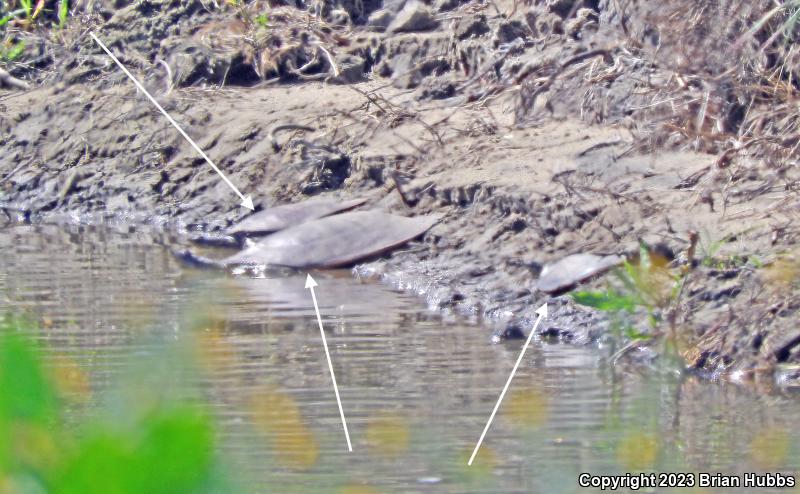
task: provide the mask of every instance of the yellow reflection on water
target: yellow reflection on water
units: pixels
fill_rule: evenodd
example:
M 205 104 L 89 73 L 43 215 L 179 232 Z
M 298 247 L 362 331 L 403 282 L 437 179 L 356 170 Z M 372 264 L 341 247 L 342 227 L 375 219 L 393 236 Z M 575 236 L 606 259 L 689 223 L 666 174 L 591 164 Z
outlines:
M 91 397 L 91 389 L 90 380 L 87 374 L 79 365 L 76 361 L 65 355 L 56 355 L 52 361 L 51 378 L 57 389 L 60 395 L 70 400 L 81 402 L 87 402 Z
M 783 465 L 788 455 L 791 445 L 789 432 L 781 428 L 767 428 L 756 435 L 753 439 L 750 445 L 750 451 L 752 459 L 756 466 L 764 470 L 773 470 Z
M 502 409 L 505 416 L 515 424 L 530 427 L 538 427 L 542 425 L 547 421 L 549 414 L 549 401 L 547 396 L 538 388 L 534 388 L 536 387 L 512 391 Z
M 285 466 L 293 469 L 304 470 L 311 468 L 316 464 L 319 456 L 319 449 L 315 438 L 310 430 L 303 424 L 296 423 L 292 424 L 285 424 L 282 430 L 273 434 L 274 438 L 273 445 L 278 458 L 279 462 Z
M 29 466 L 38 471 L 47 471 L 55 465 L 60 455 L 60 451 L 52 434 L 45 426 L 20 421 L 12 424 L 8 440 L 11 445 L 10 451 L 13 451 L 17 462 Z
M 463 466 L 464 472 L 470 477 L 484 477 L 491 474 L 498 462 L 497 456 L 491 448 L 483 444 L 480 448 L 471 466 L 468 466 L 467 463 L 472 453 L 472 449 L 462 451 L 458 460 L 459 464 Z
M 402 417 L 387 413 L 383 413 L 369 420 L 366 431 L 366 439 L 371 448 L 379 454 L 387 456 L 397 456 L 408 449 L 409 443 L 409 427 L 406 420 Z
M 308 469 L 316 464 L 319 456 L 319 446 L 313 434 L 303 421 L 297 404 L 293 398 L 287 394 L 273 389 L 265 389 L 251 401 L 251 409 L 253 413 L 253 422 L 257 429 L 269 435 L 278 461 L 285 466 L 293 469 L 302 470 Z
M 657 458 L 659 446 L 658 438 L 652 433 L 634 432 L 624 437 L 617 446 L 617 455 L 618 459 L 624 468 L 632 471 L 647 470 L 652 469 Z
M 225 336 L 223 323 L 219 322 L 208 322 L 210 323 L 197 332 L 195 340 L 197 360 L 204 370 L 212 374 L 218 372 L 235 365 L 237 353 L 236 349 L 228 340 Z

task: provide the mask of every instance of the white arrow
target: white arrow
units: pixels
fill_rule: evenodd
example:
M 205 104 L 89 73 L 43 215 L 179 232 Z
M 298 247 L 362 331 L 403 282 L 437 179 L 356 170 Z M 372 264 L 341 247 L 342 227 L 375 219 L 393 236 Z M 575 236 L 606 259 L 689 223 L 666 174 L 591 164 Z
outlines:
M 352 448 L 347 425 L 344 413 L 332 364 L 324 331 L 320 313 L 314 289 L 318 285 L 314 279 L 308 273 L 305 285 L 305 289 L 310 289 L 315 311 L 326 356 L 336 398 L 349 451 L 352 452 Z
M 495 416 L 515 374 L 520 364 L 534 334 L 541 320 L 548 315 L 546 303 L 536 310 L 538 316 L 533 328 L 530 332 L 516 362 L 495 406 L 483 431 L 478 441 L 468 462 L 468 467 L 472 464 L 474 459 Z
M 254 210 L 253 202 L 250 196 L 244 196 L 222 172 L 206 154 L 188 135 L 151 95 L 144 87 L 124 66 L 117 58 L 97 37 L 93 32 L 88 33 L 94 40 L 108 55 L 132 81 L 139 90 L 143 92 L 146 96 L 166 118 L 178 131 L 194 148 L 223 180 L 236 194 L 242 201 L 240 205 L 251 210 Z

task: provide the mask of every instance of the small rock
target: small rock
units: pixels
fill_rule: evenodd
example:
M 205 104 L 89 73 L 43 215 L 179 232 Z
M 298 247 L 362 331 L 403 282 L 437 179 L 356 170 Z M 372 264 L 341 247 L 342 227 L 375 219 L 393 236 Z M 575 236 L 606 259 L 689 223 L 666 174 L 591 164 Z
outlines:
M 490 29 L 485 15 L 478 15 L 473 17 L 465 17 L 459 20 L 456 24 L 454 31 L 455 36 L 460 40 L 464 40 L 473 37 L 477 37 L 489 32 Z
M 362 57 L 354 55 L 344 54 L 336 57 L 336 62 L 339 73 L 336 77 L 329 78 L 327 82 L 339 84 L 350 84 L 364 80 L 365 65 L 365 61 Z
M 575 339 L 575 335 L 573 331 L 563 328 L 555 326 L 547 326 L 541 329 L 538 333 L 541 338 L 549 340 L 553 340 L 563 342 L 569 342 Z
M 382 5 L 382 9 L 387 10 L 392 13 L 395 14 L 401 11 L 406 4 L 408 0 L 383 0 Z
M 546 4 L 546 8 L 551 12 L 557 15 L 563 19 L 568 17 L 575 10 L 577 10 L 577 5 L 581 0 L 547 0 Z
M 439 60 L 435 59 L 427 60 L 420 64 L 415 64 L 415 59 L 410 53 L 404 53 L 399 55 L 393 60 L 392 73 L 394 86 L 400 89 L 412 89 L 419 86 L 423 79 L 431 75 L 444 73 L 450 69 L 449 64 L 444 60 Z
M 513 322 L 508 324 L 493 334 L 492 339 L 493 342 L 498 343 L 502 341 L 518 339 L 525 339 L 526 335 L 521 324 L 517 322 Z
M 201 82 L 212 83 L 221 83 L 224 79 L 230 65 L 220 58 L 212 51 L 198 42 L 187 41 L 168 48 L 169 53 L 167 63 L 171 69 L 171 75 L 170 86 L 175 87 L 189 87 Z
M 434 10 L 437 12 L 444 12 L 453 10 L 465 3 L 469 0 L 435 0 L 434 5 Z
M 400 11 L 386 30 L 393 33 L 406 32 L 413 32 L 428 31 L 432 30 L 438 26 L 438 22 L 427 7 L 416 0 L 413 0 L 406 3 L 402 10 Z
M 599 16 L 594 10 L 587 8 L 580 8 L 576 13 L 575 17 L 566 21 L 564 28 L 565 28 L 566 34 L 574 38 L 578 38 L 583 30 L 590 26 L 596 26 Z
M 26 82 L 13 76 L 5 70 L 0 69 L 0 88 L 4 87 L 8 87 L 12 89 L 26 90 L 30 89 L 30 85 Z
M 502 22 L 498 27 L 494 39 L 494 46 L 496 47 L 502 44 L 509 43 L 519 38 L 524 39 L 529 37 L 531 33 L 530 28 L 518 20 L 509 20 L 511 21 Z
M 374 31 L 382 32 L 386 30 L 395 18 L 395 13 L 387 9 L 380 9 L 371 13 L 365 25 L 370 29 Z
M 539 290 L 549 293 L 561 292 L 590 278 L 603 273 L 625 261 L 623 257 L 614 255 L 610 256 L 599 256 L 591 254 L 575 254 L 566 257 L 554 263 L 548 264 L 543 268 L 537 284 Z
M 435 79 L 422 88 L 418 97 L 419 100 L 438 100 L 450 98 L 454 96 L 456 92 L 456 88 L 455 84 L 449 81 L 444 81 L 437 79 Z
M 537 8 L 531 8 L 526 14 L 526 21 L 534 36 L 538 36 L 557 35 L 564 34 L 564 22 L 562 18 L 557 15 L 550 12 L 543 11 Z
M 777 366 L 774 376 L 776 385 L 784 389 L 791 390 L 800 390 L 800 365 L 794 364 L 785 364 Z

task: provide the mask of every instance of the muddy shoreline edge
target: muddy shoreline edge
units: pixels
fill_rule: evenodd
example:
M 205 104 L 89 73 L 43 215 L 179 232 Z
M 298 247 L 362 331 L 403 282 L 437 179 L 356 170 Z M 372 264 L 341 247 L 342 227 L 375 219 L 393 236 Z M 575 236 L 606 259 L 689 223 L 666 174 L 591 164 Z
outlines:
M 516 3 L 442 2 L 368 5 L 362 13 L 352 6 L 325 4 L 317 14 L 301 7 L 252 3 L 245 10 L 205 8 L 200 2 L 176 0 L 87 6 L 70 29 L 54 36 L 41 30 L 17 29 L 14 34 L 37 48 L 7 71 L 33 88 L 0 89 L 0 204 L 10 222 L 140 222 L 182 232 L 217 232 L 246 215 L 231 192 L 90 41 L 86 29 L 95 29 L 236 184 L 254 199 L 257 209 L 312 197 L 367 198 L 367 207 L 405 215 L 440 213 L 444 219 L 422 239 L 384 259 L 356 267 L 356 272 L 422 295 L 429 306 L 486 321 L 497 338 L 526 335 L 542 302 L 551 304 L 550 316 L 539 328 L 542 337 L 581 345 L 609 337 L 650 363 L 660 351 L 665 321 L 681 332 L 679 353 L 688 368 L 727 380 L 775 382 L 791 388 L 800 380 L 800 301 L 796 288 L 800 264 L 794 258 L 800 235 L 795 223 L 799 175 L 778 135 L 795 125 L 777 114 L 757 120 L 753 108 L 780 108 L 753 97 L 746 112 L 736 88 L 748 75 L 705 76 L 695 62 L 714 72 L 717 60 L 673 61 L 681 46 L 666 25 L 659 25 L 658 51 L 646 30 L 667 11 L 621 11 L 610 2 L 537 1 L 523 11 Z M 629 332 L 613 336 L 615 321 L 564 296 L 553 298 L 533 287 L 543 268 L 571 254 L 621 255 L 635 260 L 643 244 L 661 253 L 683 280 L 679 297 L 660 307 L 634 311 L 626 324 L 644 338 L 639 345 Z M 586 290 L 607 290 L 608 277 L 588 282 Z M 255 20 L 260 8 L 271 12 L 268 30 Z M 737 20 L 758 19 L 753 10 Z M 671 97 L 671 110 L 658 106 Z

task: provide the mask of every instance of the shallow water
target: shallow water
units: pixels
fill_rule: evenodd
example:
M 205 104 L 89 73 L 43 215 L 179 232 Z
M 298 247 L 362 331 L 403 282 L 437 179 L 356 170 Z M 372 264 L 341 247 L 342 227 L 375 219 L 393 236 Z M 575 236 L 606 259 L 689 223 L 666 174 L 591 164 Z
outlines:
M 794 397 L 760 394 L 731 385 L 723 386 L 665 373 L 642 374 L 609 369 L 594 349 L 536 342 L 528 351 L 472 468 L 465 465 L 522 346 L 520 340 L 492 346 L 486 328 L 428 311 L 420 299 L 379 284 L 354 280 L 349 272 L 314 273 L 320 287 L 316 289 L 353 446 L 348 452 L 305 277 L 255 278 L 184 269 L 176 263 L 161 236 L 147 232 L 45 227 L 13 226 L 0 231 L 0 311 L 27 312 L 40 323 L 39 337 L 50 355 L 66 356 L 89 377 L 89 402 L 75 414 L 91 414 L 99 398 L 136 361 L 158 356 L 162 346 L 198 348 L 199 366 L 177 359 L 172 363 L 213 412 L 221 432 L 221 454 L 249 492 L 436 493 L 477 492 L 586 492 L 577 485 L 580 472 L 618 475 L 627 472 L 718 472 L 728 475 L 768 471 L 797 476 L 800 469 L 800 407 Z M 677 489 L 681 492 L 762 492 L 766 489 Z

